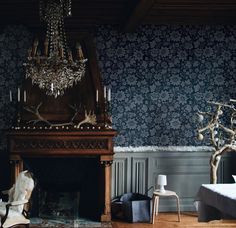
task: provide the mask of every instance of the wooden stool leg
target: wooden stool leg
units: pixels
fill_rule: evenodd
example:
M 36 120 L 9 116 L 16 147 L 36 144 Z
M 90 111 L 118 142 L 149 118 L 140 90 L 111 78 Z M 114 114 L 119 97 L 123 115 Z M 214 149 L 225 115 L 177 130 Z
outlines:
M 155 214 L 155 203 L 156 199 L 155 195 L 153 195 L 152 200 L 152 212 L 151 219 L 150 223 L 153 224 L 154 224 L 154 222 L 155 216 L 154 218 Z
M 155 215 L 157 216 L 158 215 L 159 203 L 159 196 L 156 196 L 156 200 L 155 207 L 156 205 L 155 210 Z
M 176 194 L 175 198 L 176 197 L 177 204 L 178 216 L 178 221 L 180 222 L 181 221 L 180 216 L 180 207 L 179 202 L 179 198 Z

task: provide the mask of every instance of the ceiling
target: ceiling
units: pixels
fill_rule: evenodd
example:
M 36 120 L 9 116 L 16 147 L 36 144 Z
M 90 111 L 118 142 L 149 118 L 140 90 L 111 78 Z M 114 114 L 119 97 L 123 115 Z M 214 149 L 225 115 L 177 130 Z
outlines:
M 106 24 L 118 25 L 121 30 L 128 32 L 133 32 L 140 24 L 236 24 L 236 0 L 72 0 L 72 17 L 66 19 L 66 28 L 70 30 L 91 31 L 95 25 Z M 0 0 L 0 28 L 3 28 L 7 24 L 23 24 L 27 26 L 31 29 L 38 29 L 43 26 L 39 19 L 39 7 L 38 0 Z

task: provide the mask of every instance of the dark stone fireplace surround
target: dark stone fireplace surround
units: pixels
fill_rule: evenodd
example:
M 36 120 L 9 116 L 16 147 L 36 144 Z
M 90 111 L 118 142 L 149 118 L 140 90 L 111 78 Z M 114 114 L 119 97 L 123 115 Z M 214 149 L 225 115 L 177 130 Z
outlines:
M 111 210 L 110 206 L 111 194 L 111 165 L 113 161 L 113 145 L 112 138 L 116 135 L 116 131 L 112 130 L 88 131 L 63 131 L 41 130 L 29 131 L 13 130 L 8 133 L 9 152 L 12 171 L 12 183 L 14 181 L 19 172 L 25 168 L 28 168 L 35 173 L 36 178 L 38 182 L 36 190 L 43 190 L 56 191 L 60 188 L 60 191 L 80 191 L 80 206 L 79 204 L 80 215 L 101 221 L 111 221 Z

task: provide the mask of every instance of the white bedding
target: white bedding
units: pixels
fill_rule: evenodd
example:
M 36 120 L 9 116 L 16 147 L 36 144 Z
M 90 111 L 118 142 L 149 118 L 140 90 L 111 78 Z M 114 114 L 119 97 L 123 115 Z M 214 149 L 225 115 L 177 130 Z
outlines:
M 199 207 L 199 211 L 202 217 L 207 218 L 207 215 L 203 215 L 208 213 L 212 215 L 213 210 L 217 210 L 222 214 L 231 216 L 235 218 L 236 218 L 236 184 L 205 184 L 200 187 L 200 188 L 197 195 L 197 200 L 201 205 L 201 207 Z M 218 218 L 219 214 L 217 214 Z M 199 220 L 203 220 L 205 219 L 201 219 Z

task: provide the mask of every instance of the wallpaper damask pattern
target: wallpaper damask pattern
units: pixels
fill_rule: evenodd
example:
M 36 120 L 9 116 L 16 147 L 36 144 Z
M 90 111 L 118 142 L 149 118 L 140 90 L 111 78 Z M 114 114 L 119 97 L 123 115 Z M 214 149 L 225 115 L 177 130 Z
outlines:
M 112 108 L 113 126 L 120 133 L 116 139 L 116 145 L 123 146 L 144 146 L 148 145 L 165 146 L 169 145 L 182 146 L 206 144 L 198 142 L 195 138 L 196 123 L 195 116 L 197 110 L 207 110 L 206 100 L 226 101 L 230 98 L 236 98 L 236 26 L 166 26 L 143 26 L 132 34 L 124 34 L 108 26 L 98 28 L 96 39 L 97 51 L 101 73 L 104 78 L 104 84 L 111 86 L 112 90 Z
M 4 30 L 0 35 L 0 135 L 1 133 L 0 142 L 0 147 L 2 150 L 6 150 L 6 138 L 2 136 L 4 136 L 5 130 L 11 127 L 16 116 L 17 104 L 16 100 L 17 94 L 17 88 L 22 85 L 22 81 L 24 80 L 24 69 L 23 64 L 27 57 L 27 50 L 31 47 L 32 43 L 32 39 L 31 35 L 27 29 L 23 26 L 7 26 Z M 10 104 L 9 93 L 11 89 L 13 93 L 13 102 Z
M 115 141 L 115 146 L 145 146 L 149 145 L 162 146 L 172 146 L 205 145 L 205 142 L 201 143 L 195 139 L 195 131 L 196 127 L 195 114 L 198 109 L 206 111 L 206 100 L 226 101 L 230 98 L 236 98 L 235 88 L 236 84 L 236 26 L 142 26 L 135 33 L 129 34 L 122 33 L 109 26 L 98 27 L 95 37 L 100 68 L 104 83 L 112 87 L 112 110 L 113 126 L 119 133 Z M 22 65 L 26 58 L 28 49 L 32 44 L 32 35 L 24 26 L 12 26 L 6 28 L 0 35 L 0 111 L 0 119 L 1 133 L 11 126 L 16 112 L 16 100 L 10 104 L 9 99 L 9 90 L 12 89 L 15 97 L 17 88 L 24 78 L 24 69 Z M 0 146 L 3 150 L 6 144 L 4 137 L 1 137 Z

